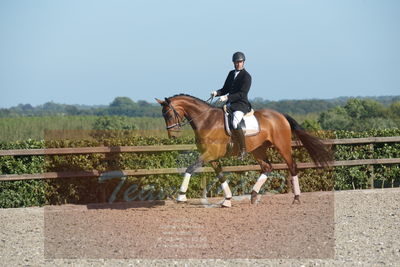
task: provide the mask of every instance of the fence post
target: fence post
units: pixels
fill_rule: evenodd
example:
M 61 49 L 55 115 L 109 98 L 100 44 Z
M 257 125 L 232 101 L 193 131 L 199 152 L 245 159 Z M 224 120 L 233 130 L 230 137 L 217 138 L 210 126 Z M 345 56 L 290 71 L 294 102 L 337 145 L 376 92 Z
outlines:
M 370 172 L 369 187 L 369 189 L 374 189 L 374 184 L 375 176 L 374 169 L 374 165 L 369 165 L 368 168 Z M 373 159 L 374 157 L 374 144 L 372 143 L 370 144 L 369 145 L 370 153 L 370 157 L 368 158 Z
M 369 187 L 369 189 L 374 189 L 374 182 L 375 178 L 374 167 L 373 165 L 369 165 L 368 168 L 370 172 Z
M 201 179 L 201 188 L 203 189 L 202 198 L 205 199 L 207 198 L 207 181 L 206 177 L 203 176 Z

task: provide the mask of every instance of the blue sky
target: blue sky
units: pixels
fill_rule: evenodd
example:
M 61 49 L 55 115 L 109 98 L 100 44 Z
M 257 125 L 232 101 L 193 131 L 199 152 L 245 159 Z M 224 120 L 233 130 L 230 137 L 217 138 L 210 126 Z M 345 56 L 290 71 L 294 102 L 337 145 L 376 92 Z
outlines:
M 211 91 L 222 87 L 228 71 L 232 69 L 231 56 L 235 51 L 243 51 L 247 58 L 245 66 L 253 78 L 249 99 L 259 97 L 270 100 L 319 98 L 323 99 L 346 96 L 400 95 L 400 0 L 264 0 L 241 1 L 209 0 L 196 1 L 172 0 L 118 0 L 114 1 L 90 0 L 1 0 L 0 5 L 0 107 L 8 107 L 23 103 L 38 105 L 50 101 L 58 103 L 100 105 L 109 104 L 115 97 L 126 96 L 132 99 L 153 102 L 155 97 L 161 98 L 180 93 L 187 93 L 206 100 Z

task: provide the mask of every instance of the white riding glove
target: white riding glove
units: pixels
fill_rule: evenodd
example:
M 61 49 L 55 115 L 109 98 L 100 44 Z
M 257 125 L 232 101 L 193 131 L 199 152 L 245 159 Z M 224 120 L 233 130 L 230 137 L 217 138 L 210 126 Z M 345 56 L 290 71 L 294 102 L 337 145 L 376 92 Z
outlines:
M 226 95 L 224 95 L 220 97 L 219 102 L 224 102 L 228 100 L 228 96 Z
M 212 97 L 216 97 L 217 95 L 217 91 L 212 91 L 211 94 Z

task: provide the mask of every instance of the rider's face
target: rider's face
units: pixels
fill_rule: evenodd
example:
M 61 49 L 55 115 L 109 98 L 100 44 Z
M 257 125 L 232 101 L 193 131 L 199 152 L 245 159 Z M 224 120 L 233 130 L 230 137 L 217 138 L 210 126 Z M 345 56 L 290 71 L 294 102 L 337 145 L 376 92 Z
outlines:
M 234 64 L 235 70 L 242 70 L 244 66 L 244 61 L 235 61 Z

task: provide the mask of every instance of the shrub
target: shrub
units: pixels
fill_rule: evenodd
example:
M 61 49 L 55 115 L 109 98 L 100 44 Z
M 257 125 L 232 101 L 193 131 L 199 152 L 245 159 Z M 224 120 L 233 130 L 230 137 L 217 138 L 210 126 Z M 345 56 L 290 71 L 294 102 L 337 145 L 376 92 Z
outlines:
M 114 194 L 117 201 L 173 198 L 178 191 L 182 180 L 181 175 L 171 174 L 167 175 L 152 175 L 145 177 L 128 177 L 124 180 L 118 179 L 109 179 L 100 183 L 98 178 L 76 178 L 41 180 L 7 181 L 0 182 L 0 207 L 10 207 L 39 206 L 47 204 L 80 203 L 92 203 L 107 200 Z M 95 169 L 104 172 L 113 170 L 166 168 L 185 168 L 192 164 L 199 155 L 197 151 L 174 151 L 155 153 L 127 153 L 37 156 L 6 156 L 0 157 L 0 174 L 13 174 L 89 170 Z M 400 182 L 400 170 L 399 165 L 384 166 L 378 165 L 373 167 L 369 166 L 337 167 L 332 170 L 311 169 L 301 170 L 299 174 L 302 191 L 337 190 L 360 188 L 367 188 L 371 186 L 371 177 L 375 177 L 374 187 L 398 186 Z M 170 139 L 147 136 L 128 136 L 130 137 L 108 138 L 100 140 L 51 140 L 43 141 L 27 140 L 23 142 L 0 142 L 0 149 L 56 148 L 69 147 L 95 147 L 100 145 L 115 146 L 169 145 L 176 144 L 194 144 L 194 137 L 189 137 Z M 363 144 L 357 145 L 339 145 L 334 147 L 336 160 L 400 157 L 400 143 L 383 143 L 372 146 Z M 201 197 L 203 186 L 207 186 L 210 196 L 222 196 L 219 182 L 214 173 L 194 173 L 189 186 L 188 197 Z M 253 184 L 259 176 L 258 172 L 251 171 L 239 173 L 225 173 L 234 194 L 245 194 L 250 192 Z M 400 129 L 374 130 L 366 132 L 353 132 L 345 131 L 325 132 L 317 131 L 316 134 L 322 137 L 351 138 L 375 136 L 400 136 Z M 288 171 L 273 171 L 262 192 L 268 191 L 281 193 L 289 190 L 286 184 Z M 220 161 L 223 166 L 257 164 L 251 156 L 243 161 L 233 158 L 225 158 Z M 294 157 L 297 162 L 311 161 L 304 148 L 294 148 Z M 273 149 L 268 149 L 267 156 L 273 163 L 284 162 L 279 154 Z M 206 185 L 202 184 L 203 178 L 207 181 Z

